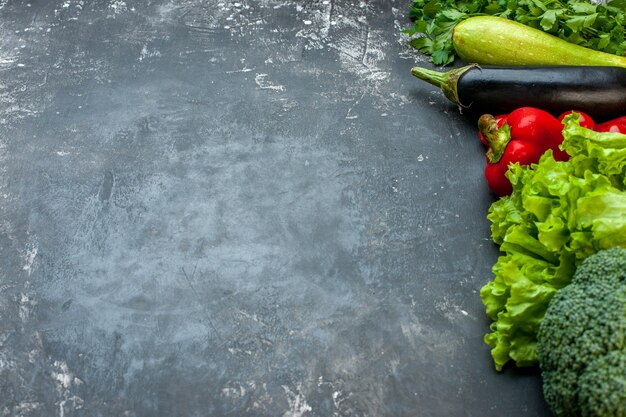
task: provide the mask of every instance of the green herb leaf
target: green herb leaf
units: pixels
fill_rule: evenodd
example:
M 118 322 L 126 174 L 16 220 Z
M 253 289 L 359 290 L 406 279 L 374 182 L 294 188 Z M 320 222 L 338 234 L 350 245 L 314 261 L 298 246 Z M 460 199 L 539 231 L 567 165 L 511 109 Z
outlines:
M 594 13 L 595 14 L 577 16 L 570 18 L 565 21 L 565 25 L 573 31 L 576 32 L 582 32 L 586 28 L 592 27 L 598 15 Z
M 432 54 L 433 52 L 433 41 L 428 37 L 425 36 L 417 38 L 411 40 L 411 44 L 413 47 L 421 52 Z
M 428 17 L 432 19 L 436 17 L 437 13 L 441 11 L 442 7 L 441 3 L 438 1 L 429 1 L 423 8 L 423 13 Z
M 458 10 L 454 9 L 449 9 L 441 11 L 441 15 L 453 21 L 458 21 L 465 17 L 466 17 L 466 13 L 464 13 Z
M 544 31 L 548 32 L 552 31 L 552 30 L 555 25 L 557 17 L 557 11 L 553 10 L 547 10 L 542 16 L 540 23 L 541 26 Z

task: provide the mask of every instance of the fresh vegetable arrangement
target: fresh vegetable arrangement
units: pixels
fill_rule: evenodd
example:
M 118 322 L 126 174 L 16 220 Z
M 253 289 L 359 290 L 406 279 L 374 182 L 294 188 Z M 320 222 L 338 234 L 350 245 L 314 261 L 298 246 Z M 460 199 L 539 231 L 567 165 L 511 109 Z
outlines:
M 536 164 L 531 166 L 511 165 L 507 176 L 512 184 L 513 194 L 493 202 L 487 218 L 492 222 L 492 238 L 504 253 L 493 266 L 494 279 L 485 285 L 480 292 L 488 314 L 494 321 L 485 340 L 491 348 L 496 368 L 500 370 L 510 359 L 520 367 L 537 364 L 536 344 L 538 328 L 550 301 L 557 291 L 569 283 L 578 264 L 587 257 L 602 249 L 626 245 L 626 136 L 618 133 L 600 133 L 579 126 L 577 113 L 565 118 L 562 146 L 571 157 L 566 161 L 555 161 L 551 151 L 546 152 Z
M 440 88 L 445 96 L 467 115 L 476 116 L 479 138 L 487 148 L 484 174 L 487 185 L 497 198 L 488 211 L 492 239 L 502 253 L 492 268 L 493 278 L 479 292 L 492 323 L 484 341 L 490 347 L 496 370 L 501 371 L 506 364 L 541 367 L 546 401 L 557 417 L 626 417 L 626 66 L 624 30 L 626 19 L 626 0 L 614 0 L 603 6 L 580 0 L 557 1 L 531 0 L 507 1 L 496 0 L 414 0 L 411 13 L 416 22 L 411 34 L 422 34 L 411 43 L 438 65 L 452 63 L 456 53 L 466 64 L 443 73 L 415 66 L 411 74 Z
M 430 61 L 436 65 L 446 65 L 452 63 L 456 55 L 452 41 L 452 31 L 457 24 L 471 17 L 489 15 L 508 19 L 547 33 L 573 44 L 615 55 L 623 55 L 626 48 L 624 36 L 626 17 L 626 0 L 614 0 L 605 5 L 598 5 L 584 0 L 524 0 L 512 1 L 490 0 L 413 0 L 410 10 L 410 16 L 414 22 L 413 27 L 405 32 L 414 37 L 410 43 L 421 52 L 430 56 Z

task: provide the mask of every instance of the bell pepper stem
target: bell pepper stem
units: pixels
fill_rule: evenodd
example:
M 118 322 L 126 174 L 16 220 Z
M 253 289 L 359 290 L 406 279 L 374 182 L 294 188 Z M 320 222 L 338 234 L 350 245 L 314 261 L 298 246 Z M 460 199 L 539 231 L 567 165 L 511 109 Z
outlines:
M 511 140 L 511 127 L 506 123 L 499 127 L 496 119 L 493 115 L 485 114 L 479 118 L 478 125 L 480 131 L 489 145 L 489 148 L 486 155 L 490 163 L 494 164 L 500 161 L 505 151 L 508 144 Z
M 411 70 L 412 75 L 433 85 L 441 89 L 446 98 L 447 98 L 455 104 L 459 106 L 464 107 L 460 100 L 458 92 L 458 82 L 461 76 L 467 71 L 477 66 L 477 64 L 473 64 L 450 70 L 446 72 L 439 72 L 420 67 L 413 67 Z

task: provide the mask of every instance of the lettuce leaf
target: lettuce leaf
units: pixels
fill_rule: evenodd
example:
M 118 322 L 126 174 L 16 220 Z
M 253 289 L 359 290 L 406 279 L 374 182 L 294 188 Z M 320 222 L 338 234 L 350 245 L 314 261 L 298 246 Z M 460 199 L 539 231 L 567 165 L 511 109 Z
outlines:
M 493 321 L 484 340 L 491 348 L 496 370 L 502 370 L 505 364 L 512 360 L 517 366 L 529 366 L 537 364 L 536 347 L 538 328 L 550 301 L 558 290 L 569 284 L 576 268 L 586 257 L 602 249 L 618 246 L 626 247 L 626 136 L 618 133 L 598 133 L 579 126 L 578 115 L 573 114 L 564 120 L 563 141 L 562 148 L 571 156 L 568 161 L 555 161 L 551 151 L 546 152 L 537 163 L 530 166 L 510 165 L 507 175 L 513 185 L 513 193 L 494 202 L 487 216 L 491 223 L 492 238 L 503 253 L 492 268 L 494 278 L 481 289 L 480 294 L 488 315 Z

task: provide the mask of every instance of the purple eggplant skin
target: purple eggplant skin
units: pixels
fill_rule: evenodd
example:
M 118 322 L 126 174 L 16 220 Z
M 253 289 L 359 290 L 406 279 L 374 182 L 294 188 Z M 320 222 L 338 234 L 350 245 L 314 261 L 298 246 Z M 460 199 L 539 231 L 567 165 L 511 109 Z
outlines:
M 477 113 L 489 112 L 494 113 L 507 113 L 519 107 L 535 107 L 557 115 L 568 110 L 578 110 L 586 113 L 599 120 L 604 120 L 626 114 L 626 69 L 618 67 L 604 66 L 517 66 L 513 67 L 493 66 L 481 66 L 472 64 L 442 73 L 418 67 L 412 69 L 413 75 L 441 88 L 446 97 L 466 112 Z

